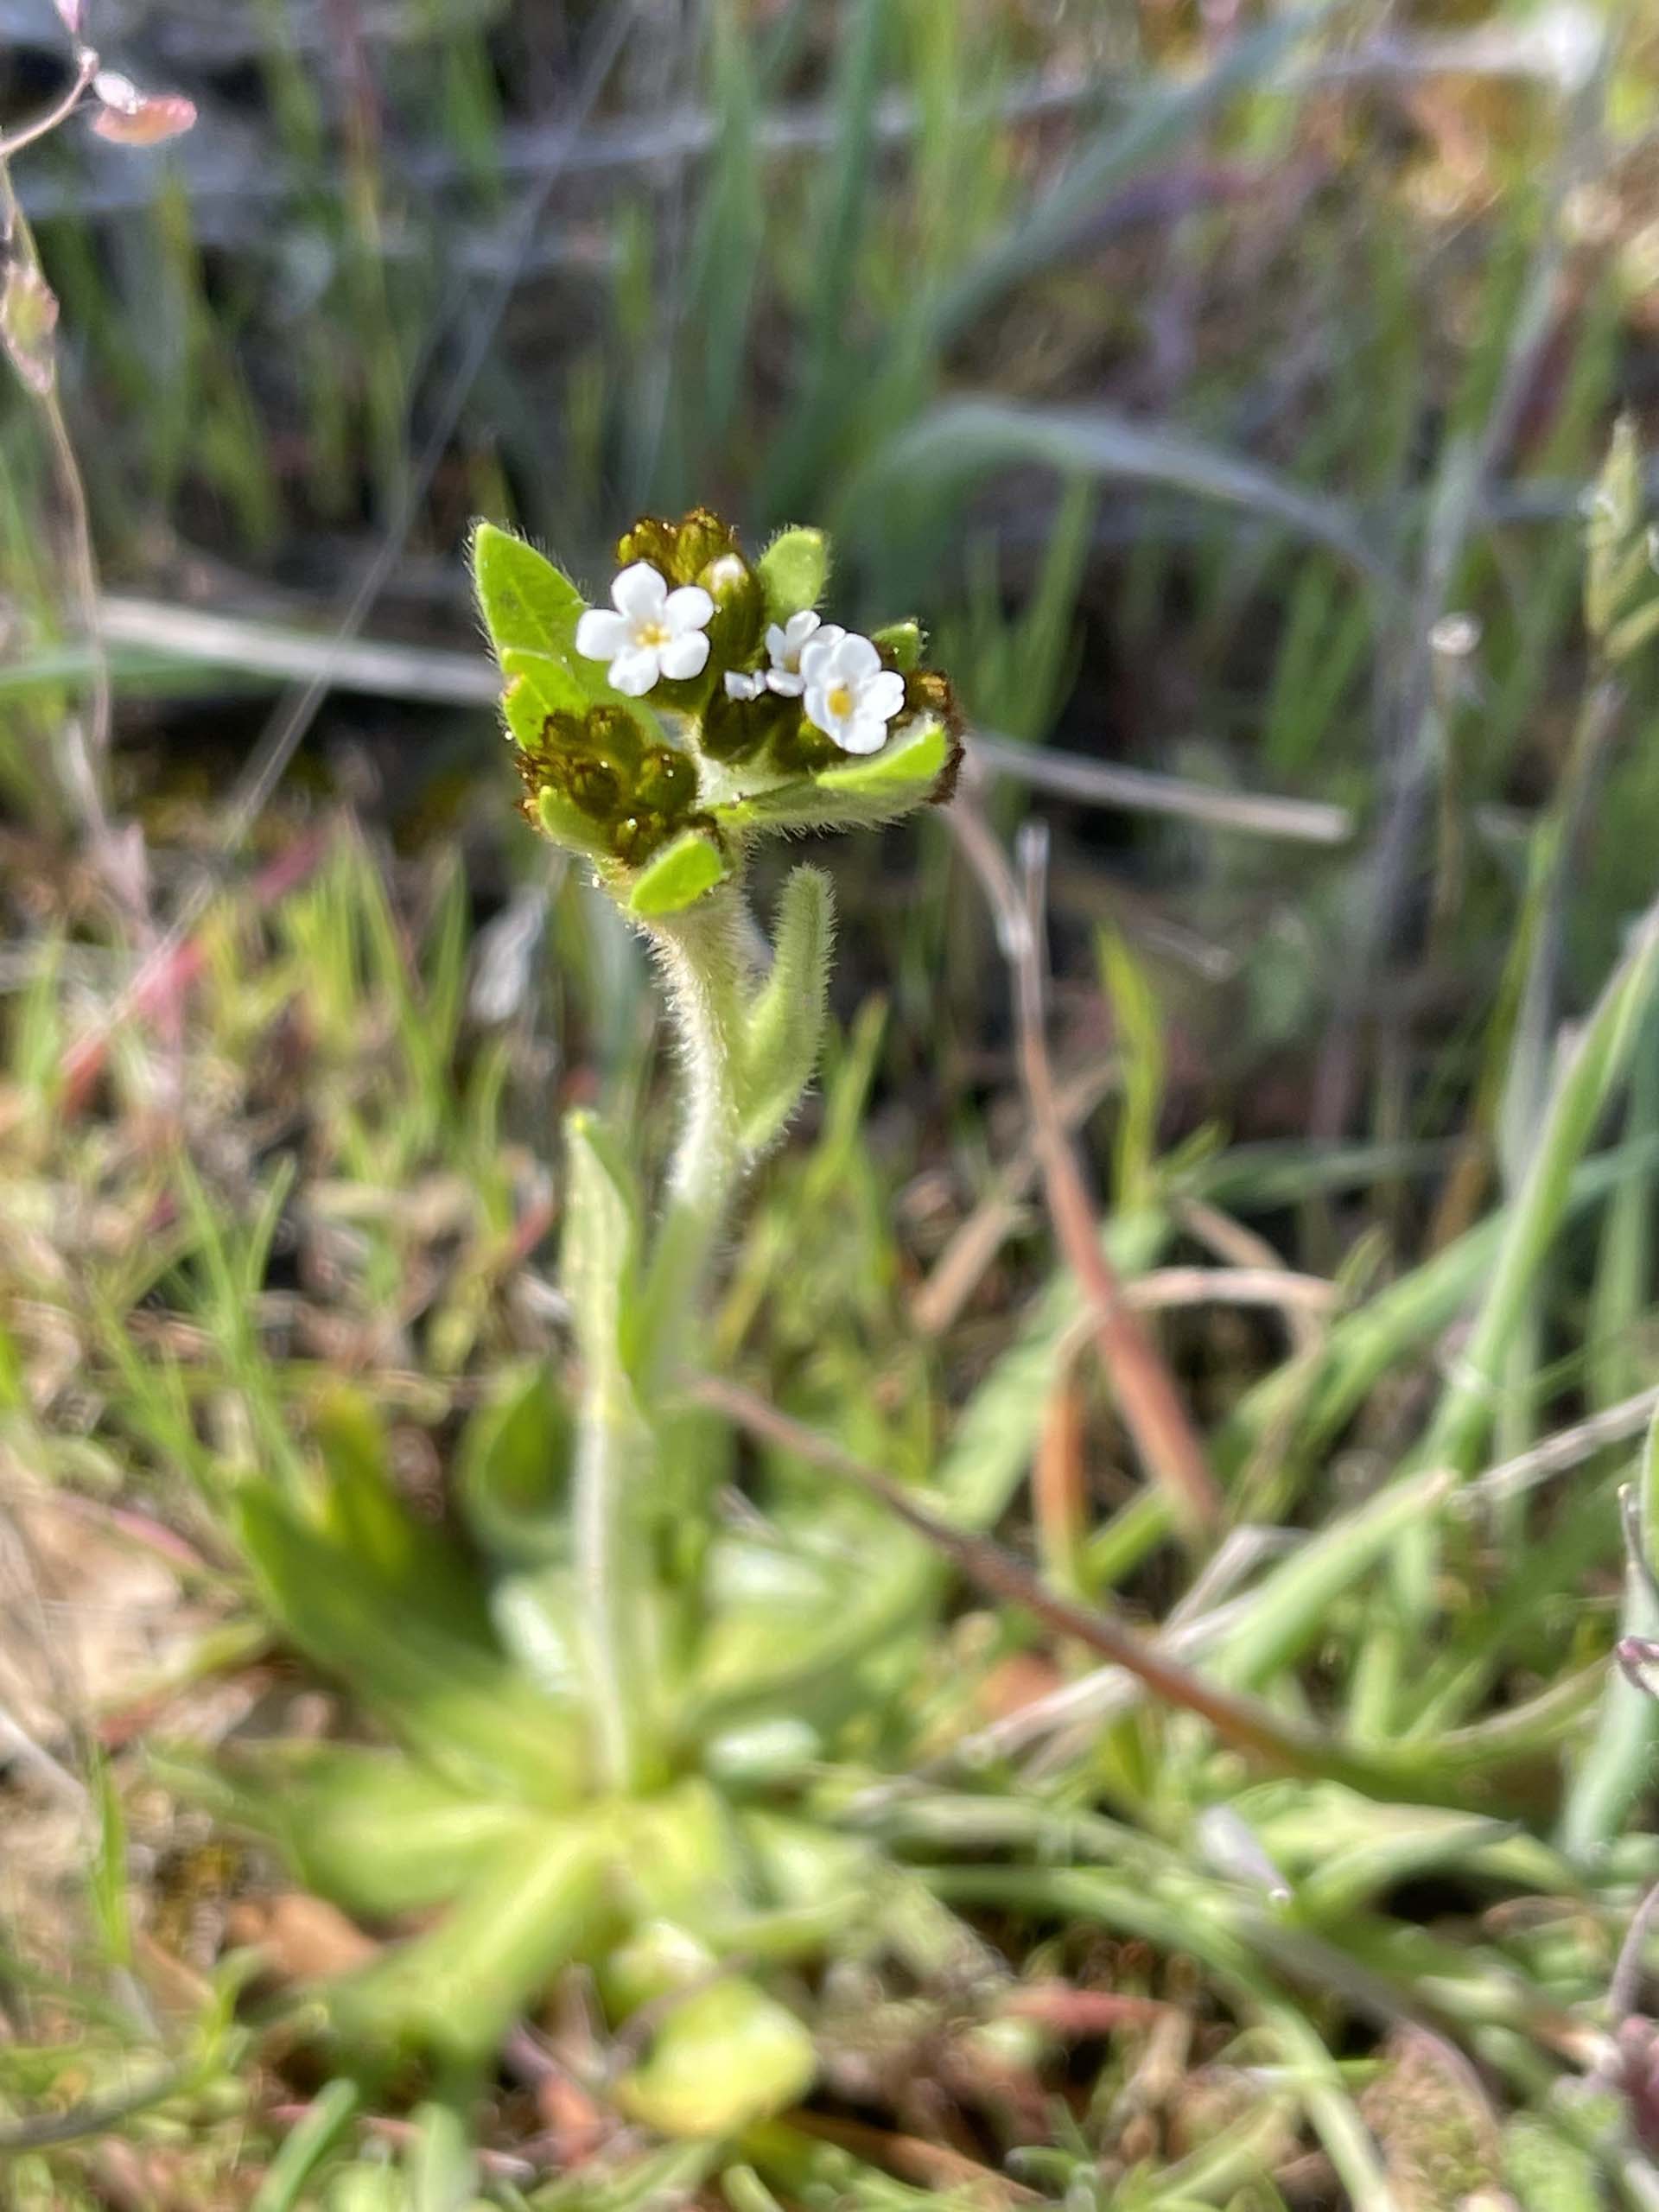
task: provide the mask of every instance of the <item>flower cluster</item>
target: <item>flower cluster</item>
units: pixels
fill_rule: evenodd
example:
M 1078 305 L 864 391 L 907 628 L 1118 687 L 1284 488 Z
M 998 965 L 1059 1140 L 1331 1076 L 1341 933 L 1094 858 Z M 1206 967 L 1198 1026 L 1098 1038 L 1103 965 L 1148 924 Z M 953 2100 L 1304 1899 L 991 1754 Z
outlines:
M 880 652 L 871 639 L 822 621 L 816 611 L 808 609 L 792 616 L 785 626 L 771 625 L 765 636 L 770 664 L 755 671 L 728 671 L 724 679 L 727 696 L 734 702 L 755 702 L 767 690 L 784 698 L 803 698 L 805 720 L 845 752 L 860 755 L 878 752 L 887 741 L 887 727 L 905 707 L 903 676 L 882 665 Z
M 705 508 L 676 520 L 644 518 L 620 538 L 607 606 L 592 606 L 551 564 L 521 541 L 483 524 L 473 547 L 481 607 L 508 685 L 503 702 L 529 794 L 525 811 L 555 841 L 627 873 L 607 880 L 637 913 L 664 911 L 652 901 L 687 903 L 729 872 L 747 840 L 769 830 L 828 829 L 889 820 L 922 802 L 947 798 L 960 752 L 960 721 L 946 677 L 920 666 L 921 633 L 912 622 L 862 635 L 821 617 L 829 549 L 819 531 L 785 530 L 752 563 L 730 525 Z

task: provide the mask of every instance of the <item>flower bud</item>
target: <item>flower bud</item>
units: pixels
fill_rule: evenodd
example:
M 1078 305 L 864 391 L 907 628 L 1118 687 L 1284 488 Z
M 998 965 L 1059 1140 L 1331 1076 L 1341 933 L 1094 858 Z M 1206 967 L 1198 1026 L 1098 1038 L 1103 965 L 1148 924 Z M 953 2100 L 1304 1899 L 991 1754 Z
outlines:
M 699 740 L 702 751 L 713 760 L 728 765 L 751 760 L 788 726 L 800 721 L 799 701 L 780 697 L 761 686 L 752 697 L 734 697 L 723 682 L 713 691 L 704 709 Z
M 759 577 L 738 550 L 725 551 L 701 569 L 695 579 L 714 599 L 715 611 L 707 628 L 710 645 L 709 671 L 715 672 L 714 692 L 723 693 L 725 685 L 719 679 L 728 671 L 741 668 L 752 658 L 759 646 L 765 621 L 765 600 Z
M 518 749 L 518 767 L 530 795 L 525 810 L 531 821 L 559 842 L 575 842 L 581 849 L 638 867 L 690 819 L 697 795 L 696 767 L 689 758 L 669 745 L 646 745 L 639 725 L 626 709 L 600 705 L 581 716 L 560 712 L 547 716 L 536 740 Z
M 642 560 L 658 569 L 674 586 L 704 581 L 702 572 L 725 556 L 741 556 L 736 530 L 708 508 L 699 506 L 677 521 L 643 516 L 618 540 L 617 556 L 620 568 Z

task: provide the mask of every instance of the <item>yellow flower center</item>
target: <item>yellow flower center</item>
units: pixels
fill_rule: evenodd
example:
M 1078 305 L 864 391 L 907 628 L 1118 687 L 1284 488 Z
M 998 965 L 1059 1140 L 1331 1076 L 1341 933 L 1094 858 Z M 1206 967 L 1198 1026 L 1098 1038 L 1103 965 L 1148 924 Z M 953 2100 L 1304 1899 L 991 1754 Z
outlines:
M 843 682 L 831 687 L 825 696 L 828 712 L 837 720 L 846 719 L 854 712 L 855 701 L 851 688 Z
M 639 626 L 635 632 L 636 644 L 642 647 L 657 649 L 670 642 L 671 632 L 664 624 L 652 620 L 646 620 Z

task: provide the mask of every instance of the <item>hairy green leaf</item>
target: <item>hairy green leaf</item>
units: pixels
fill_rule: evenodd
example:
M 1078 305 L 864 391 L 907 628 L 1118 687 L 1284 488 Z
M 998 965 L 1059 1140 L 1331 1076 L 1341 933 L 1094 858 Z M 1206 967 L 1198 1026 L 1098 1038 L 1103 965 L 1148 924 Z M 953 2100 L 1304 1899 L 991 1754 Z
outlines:
M 457 1501 L 474 1535 L 486 1552 L 514 1566 L 541 1564 L 566 1554 L 569 1539 L 558 1514 L 566 1497 L 574 1433 L 572 1414 L 557 1376 L 544 1361 L 507 1377 L 504 1393 L 474 1414 L 460 1441 L 455 1482 Z
M 772 540 L 756 565 L 765 594 L 767 616 L 772 622 L 784 623 L 793 614 L 816 606 L 823 595 L 828 578 L 829 543 L 822 531 L 797 526 L 782 531 Z
M 488 523 L 480 523 L 472 540 L 472 563 L 480 608 L 498 658 L 516 648 L 563 659 L 574 652 L 575 629 L 586 604 L 578 588 L 550 562 L 522 538 Z
M 791 873 L 779 902 L 772 972 L 757 998 L 747 1024 L 741 1083 L 743 1106 L 741 1140 L 751 1157 L 765 1150 L 779 1135 L 797 1109 L 816 1067 L 823 1040 L 834 927 L 833 887 L 828 876 L 816 868 L 800 867 Z
M 634 880 L 628 896 L 629 911 L 644 918 L 655 918 L 681 912 L 730 874 L 730 863 L 718 844 L 701 830 L 686 830 L 646 861 Z

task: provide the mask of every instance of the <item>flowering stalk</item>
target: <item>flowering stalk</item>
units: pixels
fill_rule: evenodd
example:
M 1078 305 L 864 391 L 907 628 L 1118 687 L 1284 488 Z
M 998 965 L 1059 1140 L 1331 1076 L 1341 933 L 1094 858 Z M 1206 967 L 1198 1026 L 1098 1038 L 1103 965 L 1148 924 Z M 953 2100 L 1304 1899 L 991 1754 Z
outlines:
M 865 638 L 819 618 L 828 550 L 816 531 L 786 531 L 752 564 L 728 524 L 700 509 L 675 522 L 644 518 L 621 538 L 607 607 L 589 607 L 573 582 L 523 542 L 484 524 L 473 541 L 480 604 L 506 682 L 503 707 L 535 827 L 582 858 L 655 951 L 677 1035 L 683 1109 L 662 1211 L 648 1250 L 624 1170 L 586 1119 L 573 1126 L 563 1270 L 584 1371 L 574 1457 L 571 1541 L 599 1766 L 613 1789 L 659 1780 L 668 1700 L 660 1655 L 677 1593 L 658 1566 L 696 1455 L 673 1448 L 668 1386 L 695 1356 L 709 1263 L 741 1177 L 786 1126 L 813 1074 L 822 1039 L 831 935 L 829 881 L 810 867 L 792 872 L 779 905 L 769 971 L 755 960 L 744 887 L 750 849 L 763 836 L 882 823 L 949 794 L 960 748 L 955 706 L 946 678 L 920 666 L 920 631 L 909 623 Z
M 639 1367 L 648 1393 L 667 1381 L 671 1363 L 684 1357 L 683 1332 L 697 1311 L 702 1277 L 745 1166 L 739 1076 L 744 1049 L 744 1005 L 753 975 L 743 947 L 747 918 L 740 885 L 728 880 L 687 911 L 648 925 L 678 1037 L 683 1117 L 646 1287 Z

